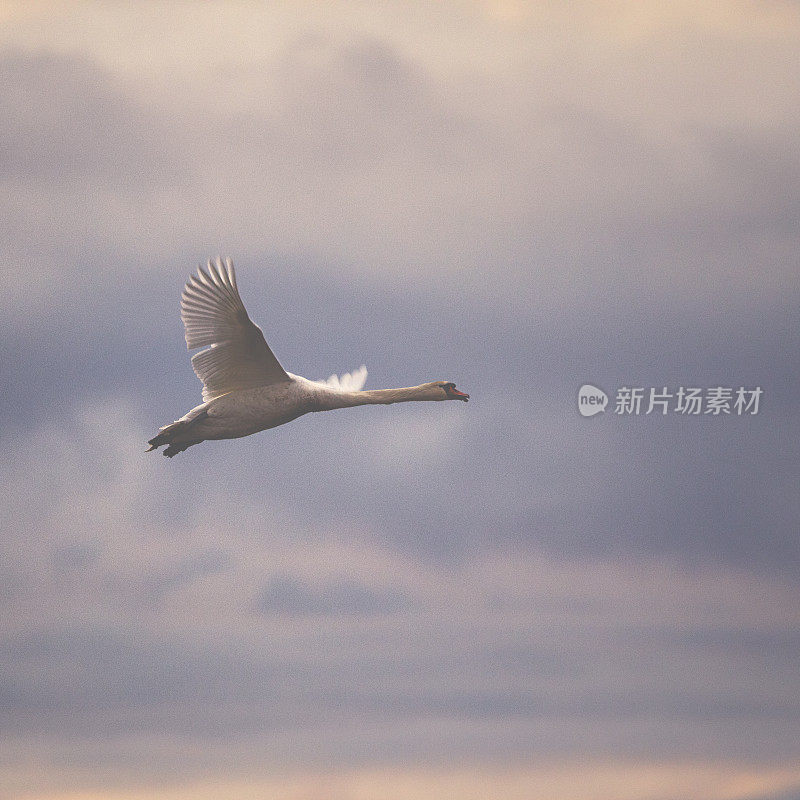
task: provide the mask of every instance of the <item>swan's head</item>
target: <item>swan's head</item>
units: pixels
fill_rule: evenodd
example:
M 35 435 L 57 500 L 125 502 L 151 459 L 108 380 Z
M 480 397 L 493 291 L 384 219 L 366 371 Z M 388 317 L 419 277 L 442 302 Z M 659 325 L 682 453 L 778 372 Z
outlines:
M 438 383 L 445 395 L 444 399 L 449 400 L 460 400 L 466 402 L 469 400 L 469 395 L 458 390 L 454 383 L 442 381 Z

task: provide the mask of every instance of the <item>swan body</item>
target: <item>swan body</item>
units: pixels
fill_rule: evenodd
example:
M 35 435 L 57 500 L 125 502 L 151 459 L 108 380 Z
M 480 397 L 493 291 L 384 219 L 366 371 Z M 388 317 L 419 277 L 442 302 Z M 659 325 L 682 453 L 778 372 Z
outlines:
M 249 318 L 239 295 L 231 259 L 208 261 L 207 271 L 200 268 L 185 286 L 181 302 L 181 315 L 184 323 L 188 349 L 209 346 L 192 357 L 193 368 L 203 383 L 203 402 L 176 421 L 161 428 L 158 434 L 148 442 L 150 451 L 167 444 L 163 454 L 170 457 L 201 441 L 238 438 L 287 423 L 307 413 L 362 405 L 417 401 L 468 400 L 470 396 L 457 390 L 452 382 L 436 381 L 412 387 L 380 390 L 362 390 L 368 373 L 364 366 L 339 378 L 334 375 L 325 381 L 312 381 L 284 370 L 268 346 L 260 329 Z

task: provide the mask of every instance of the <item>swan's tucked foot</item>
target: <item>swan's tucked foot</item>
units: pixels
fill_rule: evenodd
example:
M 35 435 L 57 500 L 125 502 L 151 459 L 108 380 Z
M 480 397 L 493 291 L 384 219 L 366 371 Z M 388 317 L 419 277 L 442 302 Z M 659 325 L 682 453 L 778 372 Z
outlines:
M 190 441 L 174 442 L 169 444 L 169 446 L 163 451 L 163 455 L 170 458 L 203 440 L 192 440 Z
M 170 458 L 196 444 L 200 443 L 203 439 L 179 439 L 178 436 L 182 431 L 178 428 L 173 428 L 158 435 L 147 443 L 151 446 L 144 452 L 149 452 L 155 450 L 162 445 L 166 444 L 167 446 L 162 454 Z
M 182 419 L 163 427 L 155 437 L 148 441 L 149 447 L 146 452 L 152 451 L 163 445 L 168 445 L 163 453 L 166 457 L 171 457 L 193 445 L 203 441 L 203 437 L 197 437 L 197 433 L 190 434 L 189 430 L 193 424 L 207 417 L 207 412 L 203 411 L 192 419 Z
M 148 441 L 149 447 L 145 452 L 150 452 L 165 444 L 169 443 L 169 436 L 165 436 L 164 434 L 159 434 L 152 439 Z

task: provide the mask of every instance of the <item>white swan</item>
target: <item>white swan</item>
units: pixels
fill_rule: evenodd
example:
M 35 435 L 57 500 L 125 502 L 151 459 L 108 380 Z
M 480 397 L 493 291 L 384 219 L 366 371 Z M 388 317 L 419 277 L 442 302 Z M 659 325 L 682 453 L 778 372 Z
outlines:
M 188 349 L 209 346 L 191 358 L 194 371 L 203 383 L 203 402 L 176 421 L 163 427 L 149 443 L 148 452 L 166 444 L 163 454 L 169 457 L 205 440 L 239 438 L 286 423 L 306 413 L 367 404 L 388 404 L 407 401 L 469 400 L 469 395 L 457 390 L 452 382 L 436 381 L 409 388 L 362 391 L 368 372 L 364 366 L 338 379 L 334 374 L 326 381 L 311 381 L 285 371 L 268 346 L 260 328 L 250 320 L 238 292 L 232 260 L 208 261 L 207 273 L 201 267 L 185 286 L 181 300 L 181 315 Z

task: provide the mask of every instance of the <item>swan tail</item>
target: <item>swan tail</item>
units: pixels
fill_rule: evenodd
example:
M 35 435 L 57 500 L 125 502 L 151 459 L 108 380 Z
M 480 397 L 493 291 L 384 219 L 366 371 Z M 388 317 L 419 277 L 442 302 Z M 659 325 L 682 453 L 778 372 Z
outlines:
M 179 420 L 161 428 L 158 434 L 147 442 L 149 446 L 145 452 L 150 452 L 163 445 L 167 445 L 162 454 L 170 458 L 196 444 L 204 440 L 191 434 L 192 425 L 207 414 L 203 414 L 191 420 Z

